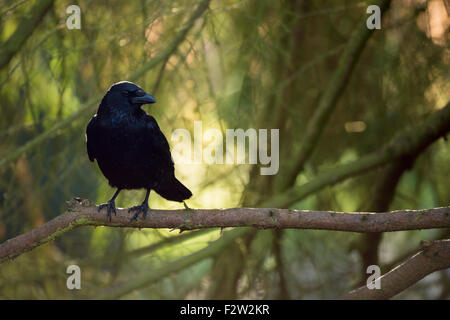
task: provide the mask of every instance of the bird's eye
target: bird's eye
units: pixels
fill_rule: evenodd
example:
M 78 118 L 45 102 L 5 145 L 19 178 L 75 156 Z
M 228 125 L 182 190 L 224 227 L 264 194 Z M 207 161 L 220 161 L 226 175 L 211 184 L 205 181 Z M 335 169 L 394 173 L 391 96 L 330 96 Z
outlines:
M 137 96 L 144 96 L 145 94 L 145 92 L 141 89 L 137 89 L 139 90 L 134 91 L 134 94 Z
M 130 96 L 130 91 L 124 90 L 123 89 L 122 94 L 127 97 Z

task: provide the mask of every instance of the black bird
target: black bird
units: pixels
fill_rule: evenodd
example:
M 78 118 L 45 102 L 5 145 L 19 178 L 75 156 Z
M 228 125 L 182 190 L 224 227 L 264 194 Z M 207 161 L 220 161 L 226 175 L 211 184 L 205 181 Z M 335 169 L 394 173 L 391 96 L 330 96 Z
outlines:
M 87 151 L 90 161 L 96 159 L 99 167 L 103 174 L 109 181 L 109 185 L 118 189 L 113 196 L 107 203 L 99 205 L 98 211 L 107 206 L 107 214 L 110 219 L 113 211 L 116 215 L 115 200 L 121 190 L 126 189 L 139 189 L 143 188 L 147 190 L 145 199 L 141 205 L 130 208 L 129 212 L 136 211 L 132 219 L 136 219 L 141 212 L 145 220 L 149 207 L 147 202 L 152 189 L 167 200 L 182 202 L 191 197 L 192 192 L 176 179 L 174 172 L 174 163 L 171 156 L 169 144 L 154 118 L 141 109 L 142 105 L 156 103 L 155 98 L 144 91 L 133 82 L 123 81 L 112 85 L 102 99 L 97 112 L 90 121 L 86 131 Z

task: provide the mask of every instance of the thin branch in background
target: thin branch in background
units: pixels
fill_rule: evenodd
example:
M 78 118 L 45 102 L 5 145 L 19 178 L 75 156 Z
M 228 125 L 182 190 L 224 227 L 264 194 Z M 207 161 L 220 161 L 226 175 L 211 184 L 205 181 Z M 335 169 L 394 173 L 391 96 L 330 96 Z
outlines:
M 157 78 L 153 87 L 152 94 L 156 94 L 158 90 L 162 80 L 164 73 L 165 72 L 167 63 L 169 59 L 169 57 L 167 57 L 163 62 L 158 73 L 158 74 Z
M 19 1 L 15 1 L 15 3 L 10 6 L 4 10 L 4 11 L 0 13 L 0 18 L 17 8 L 29 0 L 23 0 Z

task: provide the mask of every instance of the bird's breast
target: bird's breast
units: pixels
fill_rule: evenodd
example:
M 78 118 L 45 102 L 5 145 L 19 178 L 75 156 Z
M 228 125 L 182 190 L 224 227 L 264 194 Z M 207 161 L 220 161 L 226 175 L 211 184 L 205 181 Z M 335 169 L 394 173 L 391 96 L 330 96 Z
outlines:
M 144 126 L 139 124 L 127 122 L 115 123 L 111 122 L 110 125 L 106 125 L 100 130 L 97 138 L 100 145 L 101 151 L 98 160 L 105 163 L 110 164 L 115 167 L 130 167 L 146 165 L 151 165 L 153 157 L 153 153 L 151 139 L 146 132 Z

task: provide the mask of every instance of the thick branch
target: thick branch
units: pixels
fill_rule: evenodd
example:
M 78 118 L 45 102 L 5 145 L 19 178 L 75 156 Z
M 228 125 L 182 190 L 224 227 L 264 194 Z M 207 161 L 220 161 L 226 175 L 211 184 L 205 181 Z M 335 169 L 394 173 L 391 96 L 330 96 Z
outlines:
M 25 252 L 57 238 L 66 232 L 80 226 L 99 226 L 145 228 L 174 228 L 182 230 L 187 230 L 218 227 L 246 227 L 282 229 L 286 228 L 305 229 L 320 229 L 353 232 L 381 232 L 450 227 L 450 207 L 439 208 L 424 210 L 405 210 L 386 213 L 349 213 L 325 211 L 312 211 L 266 208 L 262 209 L 252 208 L 213 209 L 151 210 L 148 218 L 144 220 L 130 221 L 132 214 L 126 209 L 118 209 L 118 214 L 109 221 L 105 213 L 98 213 L 97 207 L 89 200 L 74 199 L 69 202 L 69 211 L 53 219 L 43 225 L 24 234 L 8 240 L 0 245 L 0 262 L 16 257 Z
M 443 269 L 450 268 L 450 240 L 441 240 L 437 241 L 424 242 L 422 249 L 403 263 L 378 279 L 381 287 L 380 289 L 368 289 L 367 286 L 363 286 L 343 296 L 342 299 L 388 299 L 403 291 L 429 274 Z

